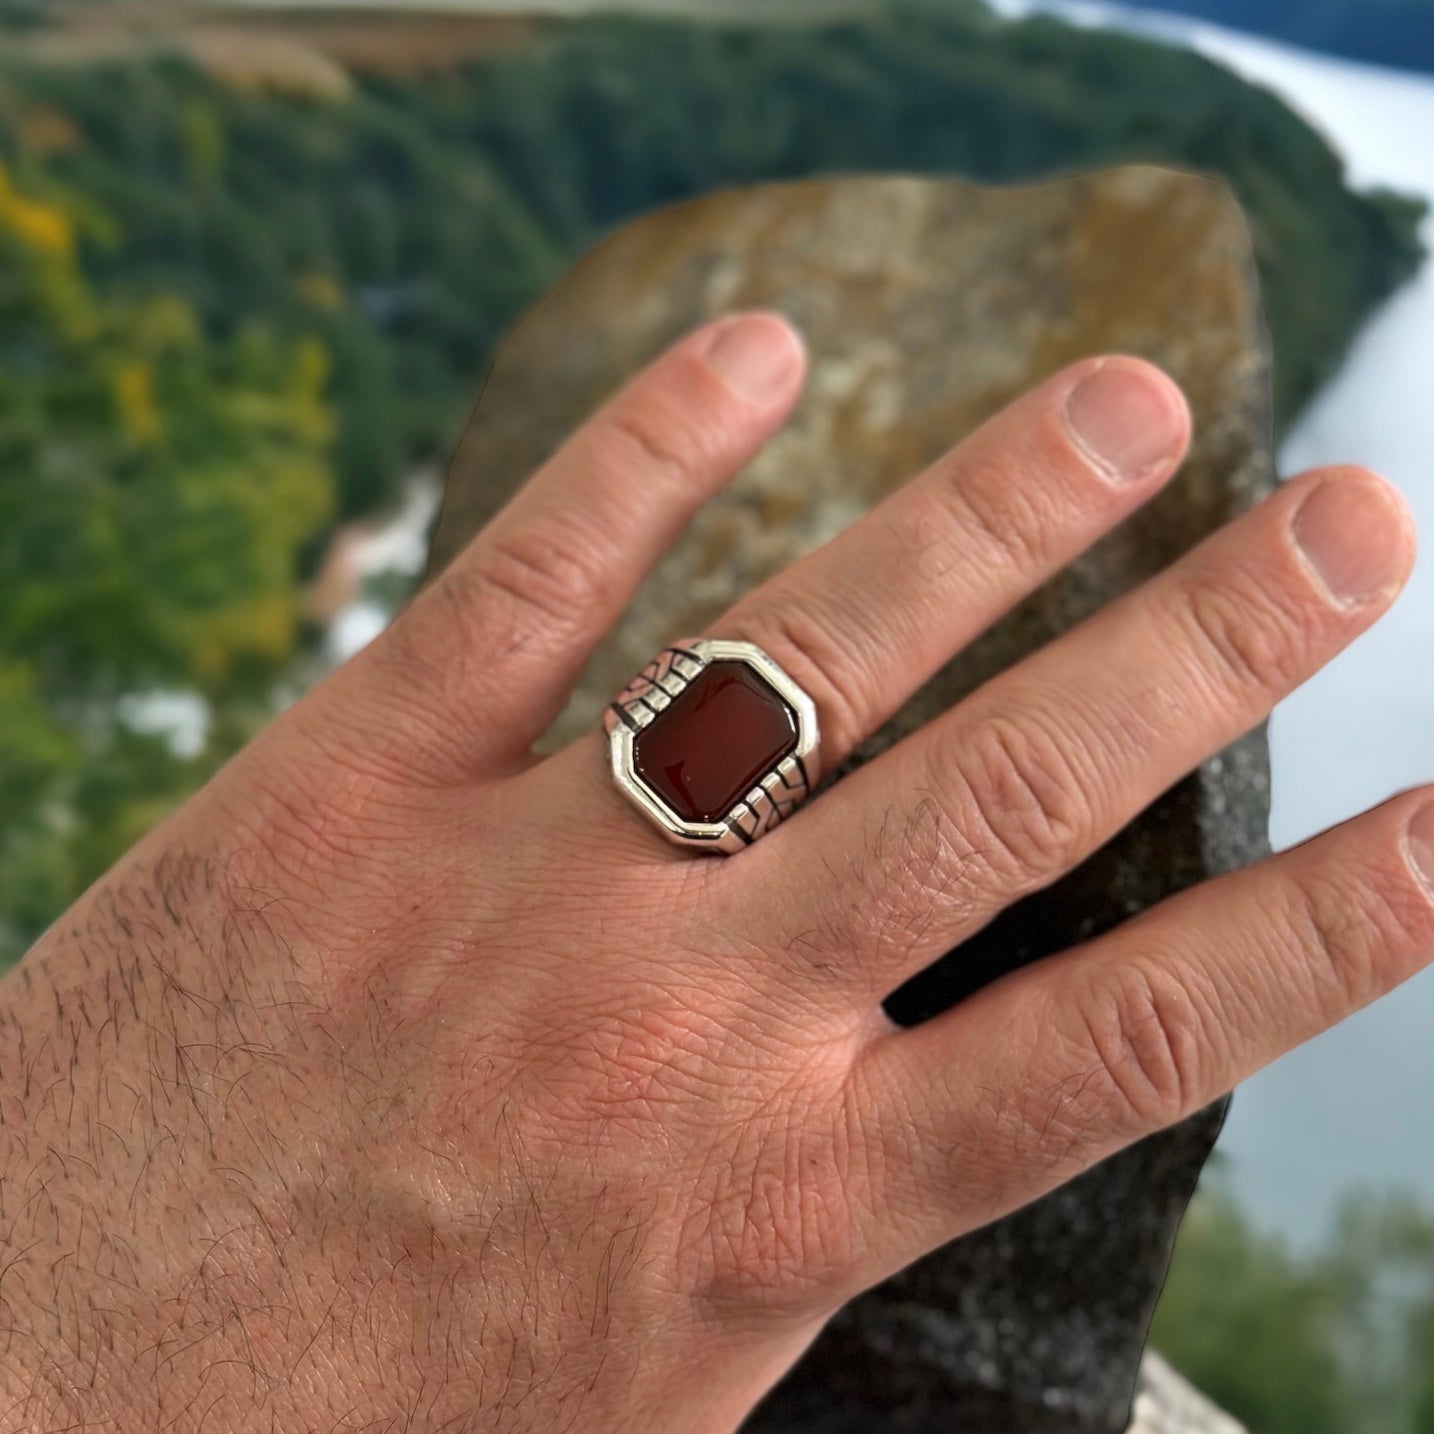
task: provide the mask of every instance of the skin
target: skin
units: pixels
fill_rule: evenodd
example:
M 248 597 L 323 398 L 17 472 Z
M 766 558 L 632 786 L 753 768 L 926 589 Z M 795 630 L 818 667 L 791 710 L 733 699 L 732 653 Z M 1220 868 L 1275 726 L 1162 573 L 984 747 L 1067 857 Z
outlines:
M 883 994 L 1100 843 L 1179 775 L 1252 725 L 1387 609 L 1413 562 L 1412 525 L 1393 490 L 1359 469 L 1301 476 L 1160 577 L 998 679 L 729 862 L 670 848 L 610 786 L 599 734 L 541 761 L 530 753 L 599 637 L 688 517 L 779 427 L 802 385 L 801 343 L 775 315 L 743 315 L 697 331 L 640 375 L 564 447 L 390 631 L 277 722 L 75 904 L 0 992 L 0 1431 L 119 1429 L 262 1431 L 731 1431 L 844 1301 L 936 1245 L 1008 1212 L 1137 1138 L 1175 1121 L 1418 970 L 1434 950 L 1434 792 L 1408 793 L 1292 851 L 1164 903 L 1102 938 L 1019 972 L 913 1032 L 897 1031 L 879 1009 Z M 1190 432 L 1184 401 L 1167 377 L 1131 358 L 1081 363 L 1020 400 L 845 534 L 741 602 L 713 631 L 761 643 L 817 700 L 827 768 L 975 633 L 1158 489 L 1177 468 Z

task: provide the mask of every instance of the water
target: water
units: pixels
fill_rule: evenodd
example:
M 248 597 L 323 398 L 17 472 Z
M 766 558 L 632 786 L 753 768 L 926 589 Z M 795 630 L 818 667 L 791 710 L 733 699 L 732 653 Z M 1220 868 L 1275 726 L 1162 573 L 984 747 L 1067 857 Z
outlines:
M 1273 1066 L 1240 1089 L 1223 1142 L 1236 1188 L 1259 1218 L 1304 1243 L 1323 1233 L 1342 1193 L 1353 1185 L 1408 1187 L 1434 1206 L 1434 1086 L 1434 972 L 1427 973 L 1387 1000 Z M 1434 779 L 1434 559 L 1423 559 L 1404 597 L 1388 618 L 1277 711 L 1271 733 L 1275 797 L 1270 831 L 1276 847 L 1289 845 L 1406 787 Z M 1084 24 L 1109 25 L 1185 43 L 1277 92 L 1321 129 L 1346 159 L 1352 184 L 1385 185 L 1434 199 L 1434 79 L 1317 55 L 1194 21 L 1081 0 L 1001 0 L 1007 14 L 1046 9 Z M 1434 553 L 1434 401 L 1434 268 L 1429 266 L 1366 325 L 1342 370 L 1308 409 L 1279 455 L 1286 475 L 1322 463 L 1356 461 L 1382 471 L 1405 492 Z M 1424 235 L 1434 248 L 1434 220 Z

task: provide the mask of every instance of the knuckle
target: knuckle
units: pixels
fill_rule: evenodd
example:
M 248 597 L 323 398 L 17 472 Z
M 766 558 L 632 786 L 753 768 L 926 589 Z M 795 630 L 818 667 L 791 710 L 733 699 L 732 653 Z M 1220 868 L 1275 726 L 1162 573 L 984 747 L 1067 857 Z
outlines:
M 916 583 L 940 589 L 960 560 L 959 556 L 965 548 L 964 535 L 956 531 L 952 523 L 949 504 L 936 495 L 913 487 L 902 494 L 900 501 L 878 506 L 865 521 L 879 526 L 883 537 L 895 556 L 895 565 Z
M 891 990 L 910 970 L 911 954 L 928 946 L 934 927 L 949 925 L 963 927 L 973 922 L 980 907 L 982 861 L 936 797 L 927 794 L 908 807 L 891 807 L 876 823 L 864 824 L 860 839 L 835 871 L 847 897 L 821 913 L 817 927 L 803 939 L 802 951 L 810 967 L 824 974 L 834 961 L 846 977 Z
M 1371 981 L 1366 962 L 1360 959 L 1360 948 L 1365 944 L 1357 898 L 1314 873 L 1293 876 L 1286 916 L 1294 947 L 1293 955 L 1310 971 L 1317 1005 L 1322 1013 L 1333 1013 L 1347 1007 Z
M 1176 1123 L 1217 1092 L 1205 1090 L 1210 1026 L 1189 984 L 1181 976 L 1152 960 L 1125 960 L 1084 983 L 1072 999 L 1072 1013 L 1077 1023 L 1077 1043 L 1089 1064 L 1089 1078 L 1082 1078 L 1081 1090 L 1093 1094 L 1096 1117 L 1106 1130 L 1128 1140 Z
M 619 400 L 608 413 L 599 430 L 599 450 L 608 449 L 608 460 L 619 470 L 636 467 L 649 482 L 653 479 L 668 480 L 676 486 L 688 486 L 696 481 L 703 451 L 700 434 L 691 420 L 679 417 L 672 405 L 649 399 L 643 402 Z
M 1091 843 L 1093 818 L 1090 803 L 1077 780 L 1074 763 L 1059 738 L 1041 719 L 1028 712 L 1019 720 L 997 715 L 986 717 L 969 729 L 951 755 L 957 770 L 947 789 L 953 793 L 952 811 L 966 832 L 968 846 L 984 853 L 986 861 L 1024 885 L 1042 881 L 1077 861 Z
M 1050 532 L 1052 526 L 1040 494 L 1029 491 L 1038 485 L 1024 484 L 1008 463 L 994 458 L 968 457 L 958 464 L 940 489 L 964 540 L 975 534 L 1002 566 L 1010 570 L 1025 571 L 1044 566 L 1051 547 Z
M 1350 865 L 1337 873 L 1299 872 L 1292 878 L 1288 925 L 1296 945 L 1296 959 L 1311 970 L 1317 1014 L 1329 1024 L 1377 999 L 1409 976 L 1434 939 L 1434 912 L 1426 895 L 1400 862 L 1398 871 Z
M 590 536 L 585 539 L 564 520 L 551 517 L 544 522 L 525 525 L 510 533 L 495 530 L 486 535 L 471 573 L 477 594 L 458 593 L 456 606 L 477 617 L 494 597 L 533 613 L 542 620 L 550 632 L 566 633 L 587 623 L 594 605 L 606 607 L 612 599 L 611 582 L 597 558 L 597 549 Z
M 1285 691 L 1300 675 L 1301 632 L 1309 625 L 1307 619 L 1290 605 L 1281 606 L 1267 588 L 1246 578 L 1228 576 L 1216 581 L 1197 581 L 1181 589 L 1175 603 L 1188 649 L 1193 638 L 1196 657 L 1202 668 L 1212 669 L 1220 687 L 1263 694 Z

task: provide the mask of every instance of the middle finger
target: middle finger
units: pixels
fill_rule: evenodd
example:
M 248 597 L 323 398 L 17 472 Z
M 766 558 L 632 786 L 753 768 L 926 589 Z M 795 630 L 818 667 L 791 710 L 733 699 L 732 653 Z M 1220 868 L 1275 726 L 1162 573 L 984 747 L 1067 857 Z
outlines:
M 815 700 L 821 736 L 819 770 L 831 771 L 957 651 L 1157 491 L 1181 461 L 1190 437 L 1190 414 L 1175 382 L 1148 362 L 1115 355 L 1076 363 L 1017 400 L 824 546 L 756 588 L 709 629 L 718 638 L 748 640 L 769 653 Z M 600 813 L 606 848 L 626 863 L 637 852 L 678 858 L 614 792 L 596 733 L 556 759 L 554 788 L 571 807 L 577 792 Z
M 976 691 L 939 719 L 855 773 L 732 865 L 748 911 L 785 913 L 786 929 L 750 934 L 797 966 L 841 974 L 823 981 L 841 999 L 884 995 L 1020 898 L 1062 876 L 1189 770 L 1260 721 L 1280 698 L 1310 676 L 1386 610 L 1412 567 L 1414 544 L 1409 512 L 1395 490 L 1365 471 L 1349 469 L 1313 473 L 1291 483 L 1158 576 Z
M 821 770 L 831 770 L 956 652 L 1158 490 L 1175 469 L 1189 444 L 1190 417 L 1179 389 L 1167 375 L 1144 361 L 1118 356 L 1077 363 L 1017 400 L 830 543 L 754 590 L 712 628 L 715 635 L 752 641 L 775 658 L 814 697 L 821 722 Z

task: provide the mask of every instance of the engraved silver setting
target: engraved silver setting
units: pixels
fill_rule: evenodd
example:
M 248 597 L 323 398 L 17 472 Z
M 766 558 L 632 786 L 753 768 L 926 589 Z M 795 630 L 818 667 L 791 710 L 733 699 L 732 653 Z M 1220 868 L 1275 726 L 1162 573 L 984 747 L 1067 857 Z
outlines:
M 716 854 L 731 855 L 744 849 L 785 820 L 808 798 L 818 779 L 819 729 L 815 702 L 763 649 L 749 642 L 719 639 L 681 641 L 667 648 L 631 680 L 605 712 L 604 725 L 608 736 L 612 776 L 617 787 L 671 842 Z M 634 766 L 635 735 L 654 722 L 709 664 L 720 661 L 744 663 L 772 688 L 796 718 L 796 746 L 716 823 L 687 822 L 644 782 Z

